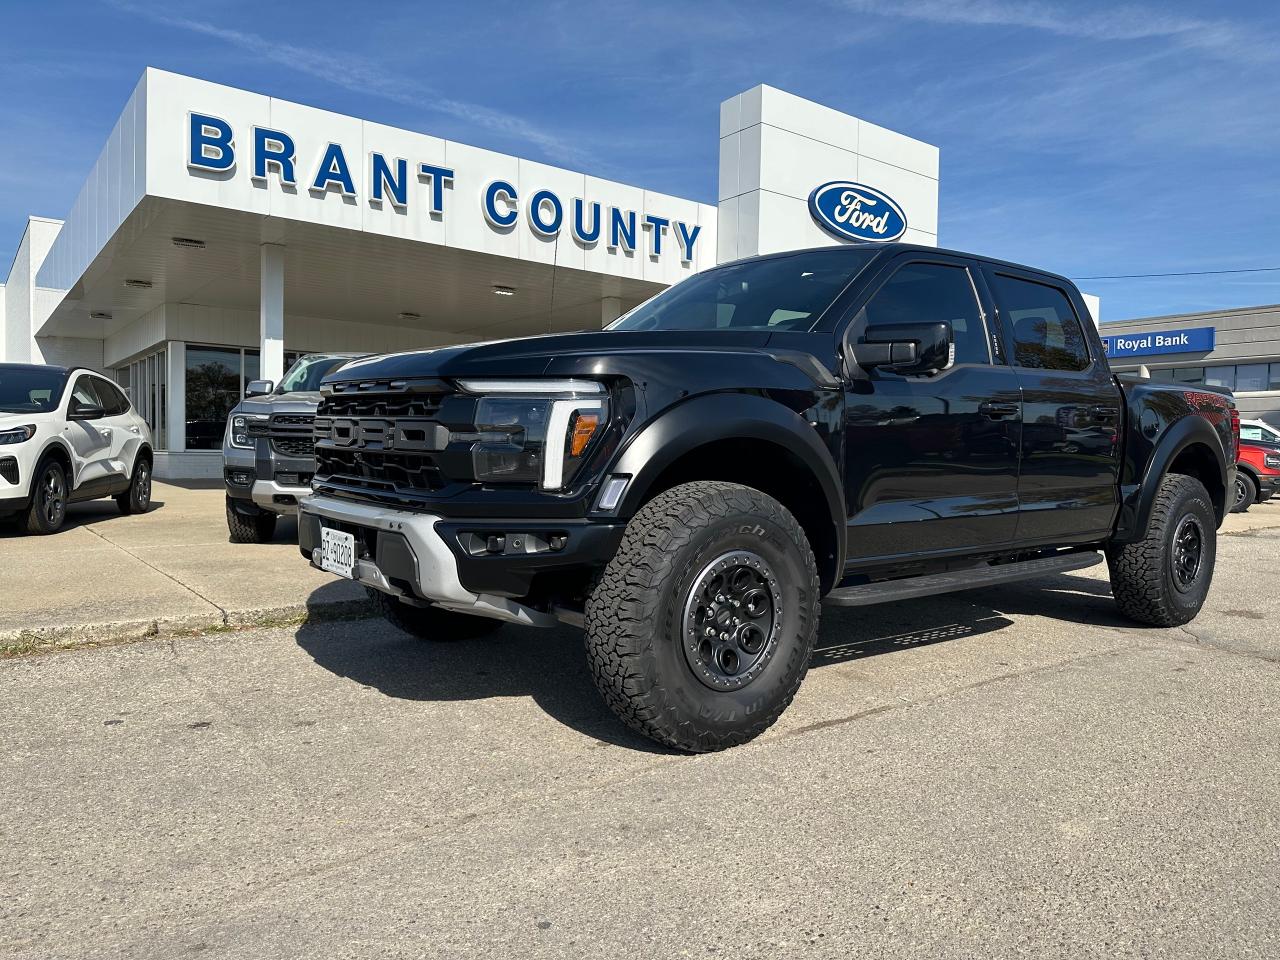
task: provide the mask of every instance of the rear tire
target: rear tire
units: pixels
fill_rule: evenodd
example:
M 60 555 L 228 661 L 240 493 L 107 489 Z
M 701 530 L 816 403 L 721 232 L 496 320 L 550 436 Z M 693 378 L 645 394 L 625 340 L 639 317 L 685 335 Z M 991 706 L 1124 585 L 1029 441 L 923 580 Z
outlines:
M 140 456 L 135 465 L 129 488 L 115 497 L 119 510 L 126 515 L 145 513 L 150 509 L 152 476 L 150 461 L 145 457 Z
M 492 634 L 503 626 L 503 621 L 487 617 L 453 612 L 436 607 L 420 607 L 405 603 L 398 598 L 366 587 L 374 611 L 399 629 L 419 639 L 440 642 L 474 639 Z
M 1258 499 L 1258 488 L 1256 483 L 1249 474 L 1238 470 L 1236 475 L 1235 496 L 1231 512 L 1236 513 L 1246 512 Z
M 1107 554 L 1113 594 L 1120 611 L 1127 617 L 1138 622 L 1162 627 L 1173 627 L 1189 622 L 1200 612 L 1211 583 L 1216 555 L 1216 518 L 1209 494 L 1198 480 L 1185 475 L 1168 474 L 1161 482 L 1145 538 L 1137 542 L 1109 548 Z
M 250 516 L 244 516 L 236 510 L 228 497 L 226 505 L 226 516 L 230 542 L 259 544 L 269 542 L 274 535 L 278 518 L 275 514 L 263 512 Z
M 593 678 L 608 706 L 632 729 L 666 746 L 689 752 L 718 751 L 750 741 L 771 726 L 791 702 L 807 671 L 819 620 L 819 584 L 813 552 L 800 525 L 782 504 L 754 488 L 723 482 L 697 482 L 680 485 L 653 498 L 628 523 L 621 546 L 607 566 L 585 606 L 586 651 Z
M 30 534 L 45 535 L 57 532 L 63 526 L 69 495 L 68 484 L 65 469 L 56 459 L 46 459 L 40 463 L 33 475 L 31 489 L 31 503 L 20 523 L 21 529 Z

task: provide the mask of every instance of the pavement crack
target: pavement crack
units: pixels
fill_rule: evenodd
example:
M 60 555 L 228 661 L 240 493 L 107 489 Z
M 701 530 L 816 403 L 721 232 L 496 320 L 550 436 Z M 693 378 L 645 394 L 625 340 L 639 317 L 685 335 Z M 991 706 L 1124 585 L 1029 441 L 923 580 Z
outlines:
M 202 594 L 170 573 L 157 566 L 120 543 L 112 540 L 91 527 L 86 525 L 83 529 L 136 560 L 169 580 L 197 598 L 211 606 L 217 611 L 223 626 L 229 625 L 229 615 L 226 609 L 208 597 Z
M 1188 625 L 1181 625 L 1168 634 L 1175 642 L 1194 645 L 1215 652 L 1273 665 L 1280 665 L 1280 657 L 1246 649 L 1237 649 L 1217 641 L 1208 632 L 1199 632 Z

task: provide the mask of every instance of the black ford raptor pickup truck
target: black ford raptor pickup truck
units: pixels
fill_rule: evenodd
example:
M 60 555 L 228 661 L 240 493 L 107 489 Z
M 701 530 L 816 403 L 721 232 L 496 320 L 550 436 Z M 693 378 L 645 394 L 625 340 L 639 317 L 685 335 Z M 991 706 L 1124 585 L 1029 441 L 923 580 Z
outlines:
M 363 583 L 388 621 L 425 639 L 476 637 L 505 623 L 582 626 L 592 674 L 608 705 L 635 730 L 673 748 L 705 752 L 744 743 L 768 728 L 793 699 L 810 663 L 821 604 L 871 605 L 1076 570 L 1106 560 L 1119 611 L 1142 623 L 1170 626 L 1195 618 L 1211 584 L 1217 534 L 1233 489 L 1239 417 L 1229 396 L 1112 374 L 1080 292 L 1061 276 L 967 254 L 901 243 L 799 250 L 729 263 L 693 276 L 630 311 L 605 329 L 359 359 L 326 376 L 315 426 L 316 468 L 311 494 L 300 501 L 300 547 L 312 564 Z

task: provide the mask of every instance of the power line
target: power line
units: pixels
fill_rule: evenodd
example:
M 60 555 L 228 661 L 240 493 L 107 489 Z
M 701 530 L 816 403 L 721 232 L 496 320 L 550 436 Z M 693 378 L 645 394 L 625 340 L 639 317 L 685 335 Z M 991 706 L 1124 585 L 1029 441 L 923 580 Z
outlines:
M 1082 281 L 1121 279 L 1163 278 L 1175 277 L 1236 274 L 1280 271 L 1280 267 L 1266 267 L 1264 268 L 1252 268 L 1217 270 L 1159 273 L 1120 275 L 1110 275 L 1077 277 L 1072 279 Z

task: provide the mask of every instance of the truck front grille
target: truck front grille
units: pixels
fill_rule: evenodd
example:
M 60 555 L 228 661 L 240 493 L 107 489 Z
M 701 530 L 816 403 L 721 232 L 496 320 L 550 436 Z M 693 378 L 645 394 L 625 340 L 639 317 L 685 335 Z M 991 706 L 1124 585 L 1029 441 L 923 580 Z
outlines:
M 309 458 L 313 457 L 314 442 L 312 436 L 302 437 L 273 437 L 272 445 L 275 452 L 290 458 Z
M 347 496 L 365 496 L 376 500 L 414 501 L 438 493 L 453 481 L 442 468 L 441 455 L 449 441 L 449 430 L 434 419 L 450 392 L 448 385 L 440 381 L 398 381 L 380 380 L 361 383 L 341 383 L 327 388 L 315 421 L 316 486 L 341 490 Z
M 265 435 L 270 439 L 273 452 L 283 457 L 299 459 L 311 459 L 313 455 L 313 434 L 315 417 L 310 414 L 273 414 L 268 422 L 251 431 L 252 435 Z

